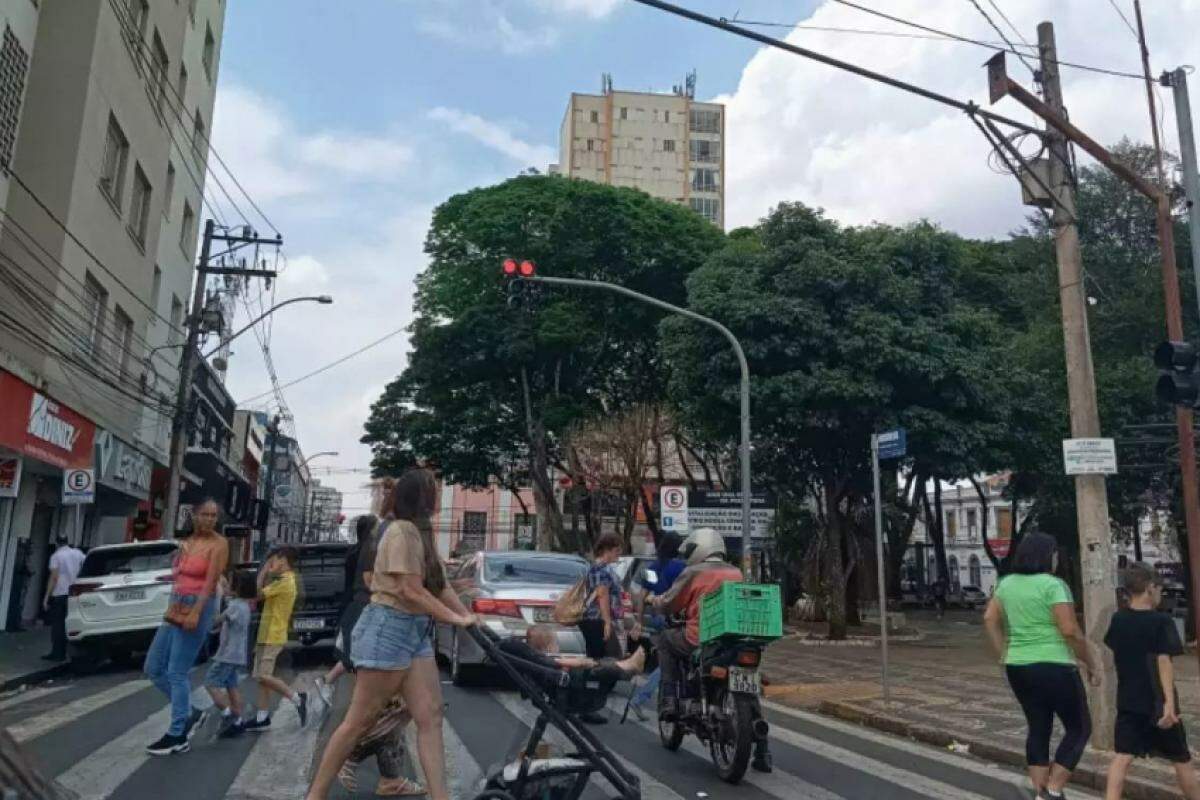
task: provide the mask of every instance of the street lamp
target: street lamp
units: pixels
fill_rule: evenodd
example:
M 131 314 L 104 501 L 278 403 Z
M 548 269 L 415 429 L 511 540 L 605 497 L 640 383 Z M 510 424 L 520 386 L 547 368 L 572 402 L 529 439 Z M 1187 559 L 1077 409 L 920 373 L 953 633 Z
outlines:
M 203 357 L 209 358 L 222 348 L 250 329 L 259 322 L 276 311 L 288 305 L 301 302 L 316 302 L 320 304 L 333 304 L 333 298 L 329 295 L 322 295 L 318 296 L 309 296 L 293 298 L 277 304 L 227 338 L 222 340 L 220 344 Z

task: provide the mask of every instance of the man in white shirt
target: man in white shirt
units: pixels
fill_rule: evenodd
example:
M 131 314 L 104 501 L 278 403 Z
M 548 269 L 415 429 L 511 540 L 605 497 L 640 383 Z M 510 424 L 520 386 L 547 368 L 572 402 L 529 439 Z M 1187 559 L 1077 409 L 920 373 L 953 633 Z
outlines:
M 50 574 L 43 603 L 43 610 L 47 612 L 51 626 L 52 650 L 42 659 L 53 661 L 66 661 L 66 634 L 65 623 L 67 612 L 67 602 L 71 585 L 76 581 L 85 557 L 81 551 L 71 546 L 66 536 L 60 534 L 56 540 L 58 547 L 51 557 L 49 562 Z

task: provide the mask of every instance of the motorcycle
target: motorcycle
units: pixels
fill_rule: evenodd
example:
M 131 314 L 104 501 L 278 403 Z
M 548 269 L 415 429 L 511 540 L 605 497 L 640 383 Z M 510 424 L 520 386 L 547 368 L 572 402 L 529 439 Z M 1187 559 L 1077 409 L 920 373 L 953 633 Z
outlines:
M 721 779 L 732 784 L 739 784 L 752 760 L 755 771 L 771 772 L 772 764 L 768 743 L 769 725 L 764 717 L 760 702 L 762 683 L 759 668 L 766 643 L 757 639 L 730 637 L 709 642 L 697 649 L 686 666 L 681 666 L 682 679 L 676 688 L 675 713 L 670 715 L 664 689 L 660 686 L 658 702 L 658 726 L 661 743 L 670 751 L 678 751 L 686 735 L 693 734 L 706 744 Z

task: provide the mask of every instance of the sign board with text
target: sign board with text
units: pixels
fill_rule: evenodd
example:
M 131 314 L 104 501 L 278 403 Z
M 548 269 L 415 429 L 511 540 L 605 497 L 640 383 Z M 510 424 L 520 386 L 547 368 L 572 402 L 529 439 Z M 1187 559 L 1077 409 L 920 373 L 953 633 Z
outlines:
M 74 505 L 94 503 L 96 486 L 94 469 L 89 468 L 85 469 L 68 469 L 63 471 L 62 502 L 65 505 L 76 504 Z
M 901 428 L 885 432 L 876 435 L 879 459 L 883 460 L 888 459 L 903 458 L 906 454 L 907 448 L 906 429 Z
M 660 490 L 660 513 L 661 529 L 665 532 L 685 533 L 689 526 L 689 491 L 686 487 L 672 486 L 662 486 Z
M 690 490 L 688 494 L 688 507 L 687 516 L 689 529 L 711 528 L 726 537 L 742 537 L 742 523 L 741 492 L 710 490 Z M 766 492 L 753 492 L 751 503 L 751 538 L 765 538 L 770 536 L 776 509 L 776 502 L 773 494 Z
M 1063 448 L 1065 472 L 1068 475 L 1083 475 L 1096 474 L 1109 475 L 1118 473 L 1114 439 L 1109 438 L 1063 439 Z
M 22 471 L 22 458 L 16 457 L 0 456 L 0 498 L 16 498 L 19 493 Z

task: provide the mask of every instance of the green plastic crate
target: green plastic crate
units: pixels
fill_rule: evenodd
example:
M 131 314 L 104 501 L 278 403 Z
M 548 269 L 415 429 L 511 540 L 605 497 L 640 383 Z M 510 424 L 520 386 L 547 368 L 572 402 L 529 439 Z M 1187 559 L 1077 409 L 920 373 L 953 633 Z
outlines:
M 705 643 L 723 636 L 738 636 L 768 640 L 781 638 L 783 634 L 783 619 L 780 589 L 779 585 L 728 582 L 721 585 L 717 591 L 702 598 L 700 620 L 700 642 Z

